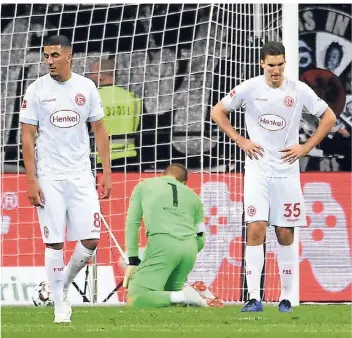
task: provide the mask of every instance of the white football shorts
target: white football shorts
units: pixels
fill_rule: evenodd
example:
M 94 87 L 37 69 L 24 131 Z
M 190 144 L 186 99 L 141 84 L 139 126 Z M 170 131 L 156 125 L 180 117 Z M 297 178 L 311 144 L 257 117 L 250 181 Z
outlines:
M 59 180 L 55 180 L 47 178 L 39 178 L 39 183 L 43 191 L 45 199 L 45 207 L 37 207 L 40 226 L 44 243 L 63 243 L 65 240 L 72 241 L 88 239 L 99 239 L 101 230 L 100 209 L 100 205 L 93 175 L 85 175 L 79 178 L 70 178 Z
M 257 221 L 266 221 L 270 225 L 281 227 L 287 227 L 306 226 L 306 219 L 303 195 L 299 175 L 292 175 L 288 177 L 267 177 L 251 172 L 245 174 L 244 183 L 244 200 L 245 222 L 250 223 Z

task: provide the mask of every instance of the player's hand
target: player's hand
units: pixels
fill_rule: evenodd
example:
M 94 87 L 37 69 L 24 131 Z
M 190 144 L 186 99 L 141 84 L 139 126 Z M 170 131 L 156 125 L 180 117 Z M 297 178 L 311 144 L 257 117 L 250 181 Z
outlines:
M 45 201 L 44 193 L 43 192 L 41 188 L 37 179 L 33 179 L 35 180 L 28 181 L 27 184 L 27 195 L 30 202 L 33 206 L 42 207 L 44 207 Z
M 126 269 L 125 272 L 125 274 L 123 282 L 123 286 L 126 290 L 128 287 L 128 285 L 130 280 L 133 276 L 137 270 L 140 263 L 141 262 L 139 258 L 137 257 L 130 257 L 129 260 L 129 264 Z
M 281 150 L 279 151 L 283 154 L 282 158 L 283 162 L 291 164 L 293 163 L 300 158 L 305 156 L 309 153 L 310 149 L 304 144 L 296 144 Z
M 103 173 L 103 175 L 101 179 L 100 184 L 99 198 L 102 199 L 106 199 L 110 197 L 111 196 L 112 186 L 112 182 L 111 173 Z
M 264 149 L 259 145 L 253 142 L 249 139 L 247 139 L 243 137 L 242 137 L 236 141 L 237 145 L 248 155 L 251 160 L 253 157 L 258 160 L 260 155 L 262 158 L 263 156 Z

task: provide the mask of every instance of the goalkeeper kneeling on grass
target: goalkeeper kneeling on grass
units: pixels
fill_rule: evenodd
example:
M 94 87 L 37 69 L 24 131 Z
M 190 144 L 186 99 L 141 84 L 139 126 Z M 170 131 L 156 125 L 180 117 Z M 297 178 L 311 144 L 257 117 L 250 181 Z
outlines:
M 206 307 L 208 302 L 196 289 L 190 286 L 183 287 L 195 263 L 198 252 L 203 248 L 205 239 L 204 228 L 204 212 L 201 200 L 191 189 L 186 186 L 187 178 L 187 169 L 178 164 L 171 164 L 160 177 L 147 179 L 137 184 L 131 196 L 127 217 L 125 233 L 129 262 L 125 275 L 123 286 L 128 289 L 127 304 L 136 307 L 165 307 L 174 304 L 181 304 Z M 142 263 L 138 256 L 138 233 L 142 218 L 147 229 L 148 243 Z

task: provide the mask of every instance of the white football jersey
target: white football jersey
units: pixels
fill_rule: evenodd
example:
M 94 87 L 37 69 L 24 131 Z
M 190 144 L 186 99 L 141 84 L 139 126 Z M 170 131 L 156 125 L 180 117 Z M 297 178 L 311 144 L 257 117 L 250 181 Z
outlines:
M 93 82 L 89 79 L 72 72 L 72 77 L 64 82 L 56 81 L 48 74 L 39 78 L 28 87 L 25 95 L 20 113 L 20 122 L 37 126 L 38 132 L 36 139 L 36 164 L 38 177 L 47 176 L 53 176 L 57 178 L 91 172 L 90 155 L 90 145 L 87 122 L 94 122 L 103 118 L 104 114 L 99 94 Z
M 285 78 L 280 88 L 272 88 L 266 84 L 264 76 L 259 76 L 248 80 L 237 86 L 226 96 L 221 100 L 226 109 L 230 112 L 244 106 L 245 110 L 245 120 L 248 133 L 250 139 L 264 148 L 264 156 L 258 160 L 250 158 L 246 155 L 245 169 L 250 171 L 254 170 L 259 174 L 271 177 L 282 177 L 299 173 L 299 160 L 292 164 L 284 163 L 282 159 L 283 153 L 278 152 L 283 148 L 299 143 L 299 129 L 301 116 L 303 110 L 319 118 L 329 106 L 324 101 L 320 99 L 310 87 L 304 83 L 297 80 L 293 81 Z

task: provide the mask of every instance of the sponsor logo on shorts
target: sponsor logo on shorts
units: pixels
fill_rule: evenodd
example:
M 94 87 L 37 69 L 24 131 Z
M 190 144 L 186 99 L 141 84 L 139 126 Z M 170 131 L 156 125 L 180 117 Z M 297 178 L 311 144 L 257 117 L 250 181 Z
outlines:
M 56 100 L 56 98 L 46 98 L 48 99 L 44 99 L 43 98 L 42 103 L 46 103 L 55 102 Z
M 17 193 L 13 192 L 6 192 L 2 194 L 1 203 L 1 208 L 4 210 L 13 210 L 17 208 L 18 206 L 18 197 Z
M 299 218 L 289 218 L 288 217 L 287 222 L 291 222 L 292 223 L 296 222 L 300 220 Z
M 24 111 L 27 107 L 27 100 L 23 100 L 22 107 L 22 108 Z
M 43 230 L 45 238 L 48 238 L 49 236 L 49 230 L 47 226 L 46 227 L 45 225 Z
M 267 98 L 256 98 L 255 101 L 261 101 L 266 102 L 267 100 Z
M 75 126 L 79 123 L 80 119 L 80 115 L 76 112 L 69 110 L 61 110 L 54 112 L 50 117 L 50 122 L 55 126 L 59 128 L 70 128 Z
M 247 209 L 247 214 L 250 216 L 254 216 L 256 213 L 256 208 L 253 206 L 249 206 Z
M 61 267 L 57 268 L 53 268 L 53 270 L 54 272 L 58 271 L 59 272 L 64 270 L 64 267 Z
M 82 106 L 86 103 L 86 99 L 84 95 L 79 93 L 79 95 L 78 93 L 75 97 L 75 101 L 78 106 Z
M 288 96 L 287 95 L 284 99 L 284 105 L 287 107 L 292 107 L 294 104 L 294 99 L 292 97 Z
M 278 131 L 283 129 L 286 125 L 286 121 L 281 117 L 277 115 L 273 114 L 264 114 L 258 117 L 258 122 L 260 126 L 267 130 L 272 131 Z

